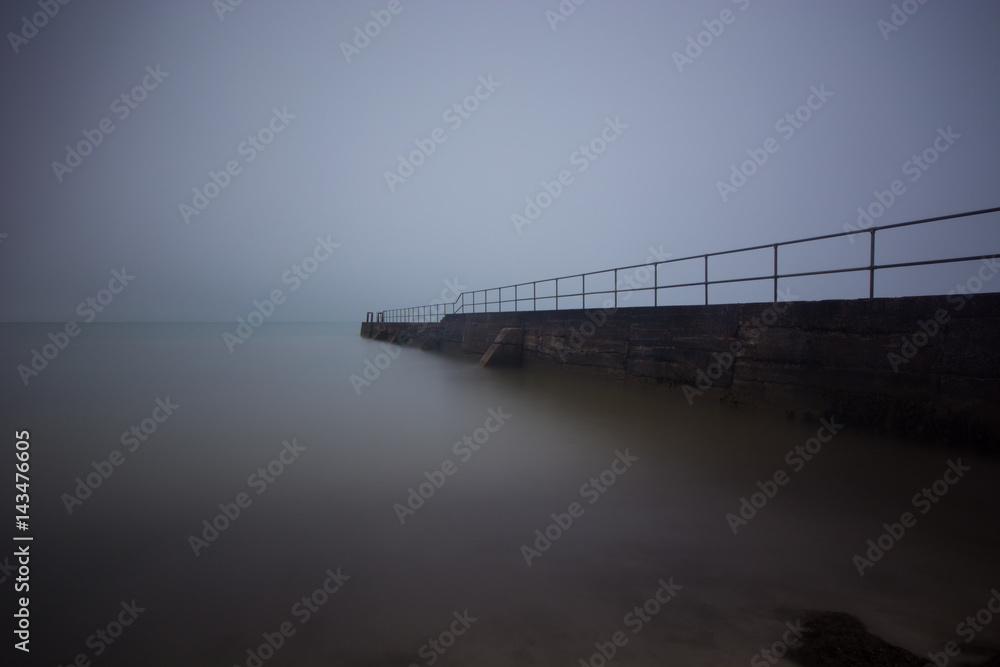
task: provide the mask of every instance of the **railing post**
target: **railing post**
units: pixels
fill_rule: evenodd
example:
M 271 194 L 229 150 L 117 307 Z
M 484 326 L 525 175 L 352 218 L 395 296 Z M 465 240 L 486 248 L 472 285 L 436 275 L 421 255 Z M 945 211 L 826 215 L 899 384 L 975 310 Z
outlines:
M 555 310 L 558 310 L 558 284 L 559 278 L 555 279 Z
M 708 305 L 709 299 L 708 269 L 709 256 L 706 254 L 704 257 L 704 277 L 705 299 L 705 305 Z
M 537 310 L 537 282 L 534 280 L 532 284 L 533 288 L 533 294 L 532 298 L 533 304 L 532 308 L 533 312 Z
M 874 299 L 874 286 L 875 264 L 875 233 L 878 228 L 874 227 L 870 231 L 870 267 L 869 265 L 870 280 L 869 299 Z
M 618 272 L 617 267 L 614 271 L 614 306 L 616 310 L 617 308 L 618 284 Z
M 777 304 L 778 298 L 778 245 L 777 243 L 773 245 L 774 251 L 774 289 L 773 302 Z
M 658 263 L 654 263 L 654 307 L 658 306 L 658 288 L 657 290 L 658 282 Z
M 582 308 L 585 309 L 586 307 L 586 274 L 582 274 Z

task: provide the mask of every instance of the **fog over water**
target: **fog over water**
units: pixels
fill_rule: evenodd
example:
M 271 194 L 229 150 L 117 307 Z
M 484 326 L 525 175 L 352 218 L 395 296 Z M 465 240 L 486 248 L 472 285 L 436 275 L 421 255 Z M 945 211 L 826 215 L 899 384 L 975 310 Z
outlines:
M 223 325 L 93 325 L 48 370 L 59 379 L 8 397 L 10 419 L 31 428 L 35 539 L 32 566 L 37 664 L 67 664 L 83 652 L 97 665 L 248 664 L 248 652 L 288 621 L 294 630 L 268 664 L 424 665 L 434 650 L 424 645 L 451 628 L 456 612 L 475 619 L 440 659 L 446 665 L 578 664 L 620 630 L 628 637 L 614 664 L 742 665 L 773 642 L 808 609 L 855 613 L 877 633 L 922 655 L 955 638 L 955 623 L 984 606 L 996 584 L 996 460 L 872 436 L 833 421 L 834 436 L 807 460 L 792 451 L 817 435 L 818 423 L 789 422 L 780 414 L 749 414 L 698 402 L 690 407 L 678 390 L 607 382 L 570 373 L 485 371 L 470 358 L 394 348 L 358 337 L 357 325 L 273 324 L 263 327 L 234 355 L 220 354 Z M 914 526 L 860 577 L 853 559 L 907 510 L 917 518 Z M 780 470 L 789 478 L 735 535 L 727 517 Z M 924 515 L 911 499 L 959 460 L 970 469 Z M 6 364 L 46 331 L 37 325 L 6 325 L 1 329 L 0 362 Z M 120 439 L 124 431 L 153 414 L 158 398 L 175 408 L 133 452 Z M 125 458 L 81 504 L 65 499 L 115 449 Z M 133 600 L 144 610 L 110 647 L 90 638 Z M 251 502 L 209 543 L 190 541 L 243 491 Z M 294 606 L 329 579 L 328 571 L 349 577 L 315 612 Z M 390 350 L 399 353 L 374 381 L 356 392 L 348 378 Z M 625 616 L 661 592 L 661 578 L 675 595 L 645 622 Z M 414 513 L 393 508 L 430 478 L 440 484 Z M 578 502 L 571 526 L 556 531 L 552 514 L 565 515 Z M 532 555 L 538 535 L 548 529 L 555 540 Z M 284 457 L 270 483 L 257 471 Z M 996 629 L 990 626 L 978 640 L 996 642 Z
M 694 286 L 657 293 L 658 304 L 729 303 L 793 300 L 996 292 L 998 260 L 878 269 L 872 286 L 868 266 L 890 264 L 996 253 L 1000 212 L 871 233 L 871 227 L 996 207 L 1000 175 L 1000 4 L 988 0 L 656 1 L 351 0 L 8 0 L 0 4 L 0 177 L 0 414 L 5 480 L 18 464 L 31 482 L 4 488 L 6 537 L 31 537 L 29 564 L 18 561 L 28 539 L 0 546 L 1 633 L 30 625 L 31 655 L 7 647 L 19 665 L 292 665 L 720 665 L 764 660 L 808 609 L 854 613 L 880 635 L 923 656 L 960 638 L 956 625 L 985 606 L 998 582 L 997 461 L 970 452 L 875 436 L 844 422 L 789 421 L 782 413 L 733 411 L 666 387 L 616 383 L 566 372 L 482 369 L 470 358 L 383 345 L 358 336 L 366 313 L 454 300 L 461 292 L 764 244 L 748 254 L 661 265 L 651 279 Z M 601 307 L 618 284 L 609 273 L 586 277 L 587 297 L 566 298 L 584 279 L 538 285 L 539 308 Z M 856 272 L 702 286 L 699 281 L 773 275 L 777 242 L 854 230 L 858 236 L 780 247 L 780 274 L 862 267 Z M 1000 623 L 992 623 L 962 649 L 1000 645 Z M 651 305 L 654 291 L 619 294 L 622 307 Z M 618 275 L 648 287 L 650 271 Z
M 1 321 L 65 321 L 123 265 L 137 278 L 101 315 L 101 321 L 234 321 L 277 287 L 289 297 L 273 315 L 275 321 L 355 321 L 371 310 L 426 304 L 439 296 L 447 280 L 478 289 L 645 262 L 652 248 L 681 257 L 997 206 L 1000 85 L 994 66 L 1000 59 L 1000 7 L 994 2 L 712 0 L 708 2 L 433 2 L 391 2 L 98 0 L 60 4 L 54 17 L 36 19 L 40 0 L 13 0 L 0 7 L 5 43 L 0 72 L 6 88 L 0 158 L 6 185 L 0 235 Z M 997 216 L 915 233 L 880 233 L 880 263 L 979 253 L 997 242 Z M 789 248 L 780 268 L 788 272 L 868 263 L 865 244 L 839 239 L 814 247 Z M 932 271 L 901 270 L 881 276 L 878 295 L 944 293 L 975 270 L 963 264 Z M 796 294 L 805 299 L 868 296 L 863 273 L 797 284 Z M 312 253 L 319 237 L 341 245 L 297 290 L 283 276 Z M 767 254 L 721 261 L 712 275 L 772 269 Z M 766 284 L 718 287 L 715 300 L 770 298 Z

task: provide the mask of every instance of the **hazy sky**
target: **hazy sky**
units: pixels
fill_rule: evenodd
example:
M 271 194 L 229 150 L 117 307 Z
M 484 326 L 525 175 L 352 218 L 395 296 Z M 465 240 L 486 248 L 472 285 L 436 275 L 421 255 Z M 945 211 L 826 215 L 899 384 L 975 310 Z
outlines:
M 361 320 L 365 311 L 426 303 L 459 286 L 480 288 L 646 261 L 654 251 L 680 256 L 841 231 L 897 179 L 901 181 L 879 224 L 996 206 L 1000 189 L 1000 3 L 983 1 L 691 2 L 453 2 L 99 1 L 14 0 L 0 10 L 5 40 L 0 66 L 4 89 L 0 237 L 0 320 L 79 320 L 78 305 L 110 285 L 119 291 L 97 316 L 100 321 L 141 320 L 234 321 L 279 288 L 285 298 L 272 315 L 275 320 Z M 1000 236 L 1000 215 L 949 230 L 886 241 L 884 257 L 996 251 Z M 839 239 L 823 250 L 793 258 L 783 271 L 854 256 L 866 261 L 867 246 Z M 764 163 L 732 188 L 732 168 L 755 156 Z M 527 225 L 511 217 L 528 215 L 526 197 L 549 205 Z M 911 162 L 930 148 L 933 165 Z M 973 273 L 968 266 L 947 274 L 947 280 Z M 904 276 L 901 289 L 922 290 Z M 823 298 L 819 287 L 801 297 Z

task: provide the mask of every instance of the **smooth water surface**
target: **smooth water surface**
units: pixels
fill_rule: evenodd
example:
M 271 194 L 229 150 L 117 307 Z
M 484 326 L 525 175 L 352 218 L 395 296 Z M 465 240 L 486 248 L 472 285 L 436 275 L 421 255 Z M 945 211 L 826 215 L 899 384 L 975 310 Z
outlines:
M 4 325 L 0 330 L 5 446 L 13 450 L 12 431 L 30 428 L 33 654 L 40 664 L 69 665 L 81 652 L 96 665 L 250 665 L 266 634 L 292 629 L 263 665 L 577 665 L 622 630 L 615 665 L 745 665 L 808 609 L 845 611 L 859 616 L 875 632 L 922 655 L 956 639 L 955 625 L 984 606 L 998 583 L 997 463 L 973 454 L 874 436 L 846 424 L 807 462 L 785 454 L 815 436 L 820 425 L 686 401 L 678 388 L 618 384 L 572 373 L 480 369 L 473 358 L 391 347 L 359 337 L 357 324 L 298 325 L 267 323 L 230 354 L 217 324 L 90 325 L 25 386 L 15 372 L 59 325 Z M 853 558 L 909 510 L 916 523 L 861 577 Z M 781 469 L 789 478 L 735 534 L 727 517 Z M 959 459 L 969 470 L 934 504 L 911 501 Z M 67 501 L 77 485 L 118 450 L 120 464 L 81 502 Z M 134 599 L 143 610 L 109 645 L 95 637 Z M 340 569 L 340 589 L 314 597 L 312 610 L 301 603 Z M 384 367 L 369 386 L 352 385 L 351 374 L 362 376 L 367 360 Z M 644 621 L 632 612 L 664 588 L 673 583 L 670 602 L 648 604 Z M 121 434 L 144 421 L 156 430 L 139 444 Z M 250 501 L 232 521 L 217 516 L 241 494 Z M 401 509 L 422 484 L 427 499 L 413 512 Z M 178 406 L 159 423 L 148 420 L 166 399 Z M 976 641 L 997 643 L 998 628 L 988 626 Z M 203 520 L 224 527 L 208 542 Z M 535 542 L 546 529 L 555 540 Z

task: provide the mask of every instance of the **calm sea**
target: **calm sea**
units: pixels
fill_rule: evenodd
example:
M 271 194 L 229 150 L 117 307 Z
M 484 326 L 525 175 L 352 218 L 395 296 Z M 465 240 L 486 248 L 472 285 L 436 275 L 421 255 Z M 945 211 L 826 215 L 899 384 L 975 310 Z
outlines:
M 4 634 L 12 644 L 14 598 L 30 595 L 31 664 L 70 665 L 81 655 L 92 665 L 598 665 L 738 665 L 774 645 L 807 609 L 855 613 L 877 633 L 922 655 L 957 640 L 956 625 L 985 606 L 999 582 L 998 463 L 966 451 L 935 448 L 873 435 L 837 420 L 816 438 L 820 425 L 685 400 L 679 388 L 615 384 L 572 373 L 482 370 L 473 359 L 385 346 L 359 337 L 358 324 L 266 324 L 230 353 L 220 324 L 89 324 L 25 386 L 17 371 L 60 325 L 0 326 L 0 359 L 8 537 L 3 548 Z M 29 530 L 14 530 L 15 431 L 30 430 Z M 30 593 L 17 593 L 13 534 L 30 535 Z M 976 642 L 999 643 L 1000 621 L 977 635 Z

